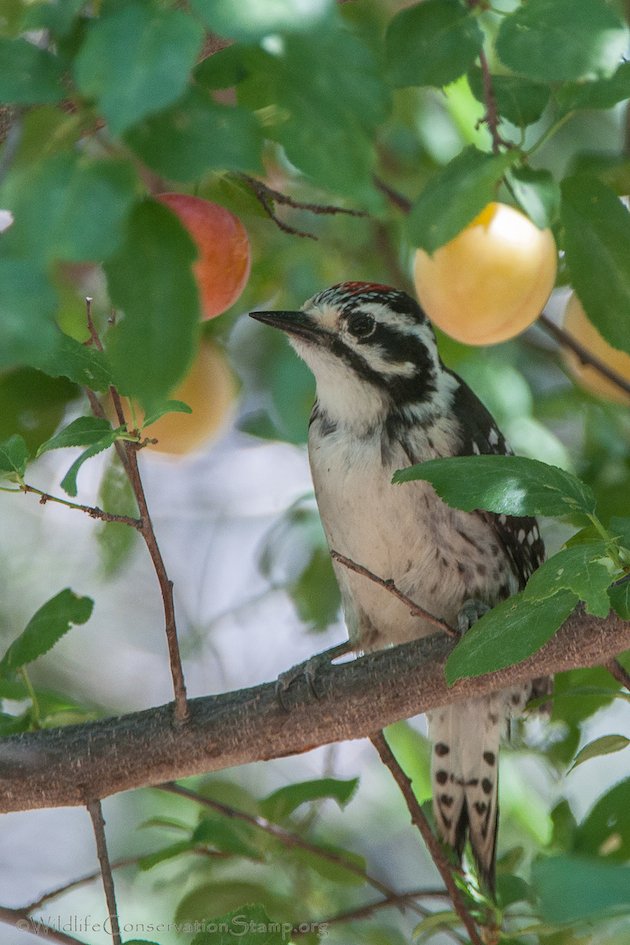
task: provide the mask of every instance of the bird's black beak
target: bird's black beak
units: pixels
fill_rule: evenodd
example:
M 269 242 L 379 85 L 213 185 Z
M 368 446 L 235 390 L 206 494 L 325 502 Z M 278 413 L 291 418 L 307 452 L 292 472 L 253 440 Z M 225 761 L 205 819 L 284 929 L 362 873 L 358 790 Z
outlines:
M 253 311 L 249 313 L 251 317 L 263 323 L 282 330 L 289 334 L 313 341 L 317 340 L 321 337 L 322 331 L 313 318 L 307 313 L 303 311 Z

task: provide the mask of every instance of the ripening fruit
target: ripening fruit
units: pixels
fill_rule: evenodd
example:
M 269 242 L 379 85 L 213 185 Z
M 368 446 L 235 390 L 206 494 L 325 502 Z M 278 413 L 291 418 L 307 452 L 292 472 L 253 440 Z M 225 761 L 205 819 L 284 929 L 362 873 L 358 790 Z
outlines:
M 571 293 L 564 312 L 563 326 L 569 334 L 585 348 L 630 383 L 630 355 L 611 346 L 601 335 L 588 318 L 577 295 Z M 580 385 L 595 395 L 627 405 L 630 401 L 630 395 L 623 392 L 620 388 L 591 365 L 582 363 L 574 353 L 565 348 L 564 355 L 572 374 Z
M 415 284 L 419 300 L 429 318 L 443 331 L 460 342 L 472 345 L 496 344 L 516 336 L 538 318 L 554 286 L 557 266 L 557 249 L 550 229 L 540 230 L 521 212 L 507 205 L 494 202 L 489 204 L 462 232 L 431 255 L 420 249 L 416 252 L 414 269 Z
M 199 255 L 193 266 L 200 293 L 203 319 L 208 320 L 226 311 L 239 297 L 248 279 L 251 264 L 250 245 L 246 230 L 240 220 L 229 211 L 214 203 L 194 196 L 177 193 L 157 194 L 157 199 L 170 208 L 178 217 L 198 247 Z
M 189 372 L 180 384 L 170 395 L 170 399 L 184 401 L 192 408 L 192 413 L 173 412 L 166 414 L 144 430 L 142 435 L 159 442 L 146 444 L 148 449 L 171 455 L 185 455 L 199 448 L 222 429 L 230 419 L 236 393 L 236 382 L 224 355 L 218 347 L 211 342 L 203 341 Z M 131 413 L 125 400 L 124 407 L 128 422 L 132 426 Z M 141 423 L 142 413 L 136 407 L 135 420 Z

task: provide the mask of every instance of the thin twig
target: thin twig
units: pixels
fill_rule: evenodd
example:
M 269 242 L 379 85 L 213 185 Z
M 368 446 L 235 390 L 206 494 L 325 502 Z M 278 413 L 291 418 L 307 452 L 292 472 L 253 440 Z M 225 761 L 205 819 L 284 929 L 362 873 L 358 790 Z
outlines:
M 271 198 L 282 205 L 284 205 L 294 209 L 305 210 L 314 214 L 323 215 L 336 215 L 343 214 L 358 217 L 365 217 L 369 215 L 366 211 L 343 207 L 336 205 L 311 203 L 297 200 L 289 196 L 270 187 L 263 182 L 246 174 L 239 174 L 239 177 L 251 186 L 257 185 Z
M 482 48 L 479 53 L 479 60 L 481 68 L 486 112 L 482 122 L 486 124 L 490 132 L 492 140 L 492 149 L 494 154 L 499 154 L 501 146 L 506 146 L 506 143 L 499 134 L 498 127 L 500 120 L 492 79 L 486 55 Z
M 630 691 L 630 674 L 617 659 L 613 659 L 603 665 L 611 674 L 626 690 Z
M 373 175 L 373 180 L 375 185 L 388 199 L 392 204 L 405 213 L 409 213 L 413 203 L 406 197 L 393 188 L 377 175 Z
M 459 639 L 460 634 L 445 621 L 435 616 L 420 606 L 400 590 L 392 579 L 383 579 L 366 568 L 334 550 L 330 550 L 330 554 L 332 559 L 358 574 L 367 578 L 377 584 L 409 608 L 411 615 L 421 617 L 426 620 L 452 637 Z
M 20 483 L 19 487 L 21 491 L 37 495 L 40 497 L 39 502 L 43 505 L 49 502 L 57 503 L 74 510 L 78 510 L 83 512 L 92 518 L 106 522 L 110 522 L 124 524 L 137 529 L 141 529 L 143 523 L 138 519 L 130 516 L 111 513 L 106 512 L 96 506 L 90 506 L 76 503 L 48 493 L 26 483 Z
M 288 234 L 317 241 L 318 237 L 309 232 L 297 229 L 287 224 L 277 216 L 273 207 L 273 200 L 269 190 L 262 182 L 243 174 L 263 209 L 280 230 Z
M 402 908 L 415 903 L 416 909 L 426 916 L 432 915 L 431 910 L 418 906 L 415 900 L 419 898 L 450 898 L 446 890 L 417 890 L 398 894 L 355 908 L 315 922 L 314 925 L 319 927 L 356 921 L 370 917 L 377 912 L 384 909 L 395 907 Z M 445 926 L 441 931 L 450 937 L 460 945 L 467 945 L 466 940 L 454 929 Z M 292 936 L 297 937 L 306 934 L 306 930 L 298 927 L 293 929 Z
M 591 366 L 627 394 L 630 395 L 630 382 L 624 378 L 586 348 L 565 330 L 553 322 L 546 314 L 542 313 L 539 318 L 540 322 L 562 347 L 568 348 L 578 357 L 582 364 Z
M 411 782 L 399 764 L 381 731 L 371 736 L 371 740 L 382 761 L 390 771 L 404 798 L 413 822 L 420 832 L 436 867 L 438 869 L 448 891 L 455 910 L 459 916 L 471 940 L 472 945 L 483 945 L 475 923 L 466 906 L 454 877 L 453 869 L 447 860 L 439 842 L 433 833 L 429 824 L 413 791 Z
M 22 913 L 28 915 L 40 910 L 46 903 L 80 887 L 91 883 L 100 878 L 102 874 L 100 868 L 90 873 L 65 883 L 50 890 L 31 902 L 21 908 Z M 129 866 L 137 865 L 139 861 L 143 859 L 143 855 L 128 857 L 110 863 L 112 871 Z
M 365 211 L 331 205 L 325 205 L 299 201 L 270 187 L 262 181 L 249 175 L 242 173 L 238 177 L 248 185 L 269 217 L 283 232 L 303 238 L 318 240 L 317 236 L 307 231 L 300 230 L 289 225 L 279 218 L 275 212 L 273 205 L 274 202 L 293 209 L 301 210 L 320 215 L 333 215 L 342 214 L 360 217 L 368 216 Z
M 105 823 L 102 812 L 101 800 L 95 799 L 87 802 L 87 808 L 92 822 L 96 845 L 97 854 L 99 861 L 109 919 L 111 928 L 112 945 L 121 945 L 121 935 L 116 903 L 114 883 L 106 842 L 105 829 Z
M 172 582 L 169 577 L 155 534 L 137 461 L 137 451 L 143 445 L 120 439 L 115 445 L 134 493 L 139 513 L 139 524 L 137 528 L 144 540 L 153 564 L 162 596 L 165 621 L 165 627 L 175 702 L 174 715 L 176 723 L 182 724 L 188 720 L 189 716 L 186 688 L 177 633 Z M 103 351 L 103 346 L 93 321 L 90 298 L 86 296 L 86 315 L 91 344 L 99 351 Z M 120 394 L 115 386 L 110 386 L 109 392 L 116 415 L 121 426 L 127 424 Z M 104 411 L 94 392 L 88 391 L 91 406 L 96 416 L 104 416 Z
M 263 817 L 254 815 L 206 797 L 173 782 L 169 782 L 158 786 L 160 790 L 190 799 L 229 818 L 245 822 L 275 838 L 286 847 L 298 847 L 347 870 L 358 876 L 386 897 L 395 896 L 395 892 L 342 855 L 331 851 L 307 840 L 297 834 L 270 821 Z
M 31 917 L 24 910 L 0 906 L 0 921 L 16 928 L 21 931 L 42 937 L 48 942 L 54 942 L 60 945 L 85 945 L 85 943 L 61 930 Z
M 137 454 L 133 444 L 125 443 L 129 469 L 128 475 L 136 498 L 142 524 L 139 530 L 143 537 L 151 558 L 162 594 L 169 659 L 175 699 L 175 720 L 179 723 L 184 723 L 189 716 L 186 688 L 177 634 L 173 589 L 173 583 L 168 576 L 163 558 L 155 534 L 137 461 Z

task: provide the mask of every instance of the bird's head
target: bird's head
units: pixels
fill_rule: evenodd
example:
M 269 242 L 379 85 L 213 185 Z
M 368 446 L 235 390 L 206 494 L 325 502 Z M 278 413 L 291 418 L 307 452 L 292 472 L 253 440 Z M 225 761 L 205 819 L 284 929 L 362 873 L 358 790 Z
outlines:
M 315 374 L 319 401 L 331 416 L 346 413 L 349 406 L 364 413 L 382 414 L 411 403 L 420 404 L 435 393 L 440 367 L 440 362 L 433 332 L 418 303 L 404 292 L 388 286 L 369 282 L 344 282 L 320 292 L 308 300 L 299 311 L 255 311 L 250 313 L 253 318 L 286 331 L 293 346 Z

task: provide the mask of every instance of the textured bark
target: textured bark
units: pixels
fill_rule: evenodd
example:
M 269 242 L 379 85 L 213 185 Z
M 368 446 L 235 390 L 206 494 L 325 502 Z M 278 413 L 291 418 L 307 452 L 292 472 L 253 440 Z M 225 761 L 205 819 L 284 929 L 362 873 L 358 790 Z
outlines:
M 324 667 L 318 676 L 319 698 L 314 700 L 303 677 L 297 679 L 288 692 L 289 712 L 280 706 L 274 682 L 248 689 L 190 700 L 190 719 L 184 724 L 175 723 L 172 704 L 97 722 L 13 736 L 0 742 L 0 812 L 60 806 L 75 806 L 125 790 L 239 765 L 303 752 L 323 744 L 368 736 L 397 720 L 528 679 L 568 669 L 603 664 L 630 647 L 630 624 L 613 615 L 603 620 L 575 613 L 546 646 L 527 660 L 488 676 L 462 680 L 449 689 L 444 678 L 444 663 L 454 644 L 443 633 L 363 657 L 345 665 Z

